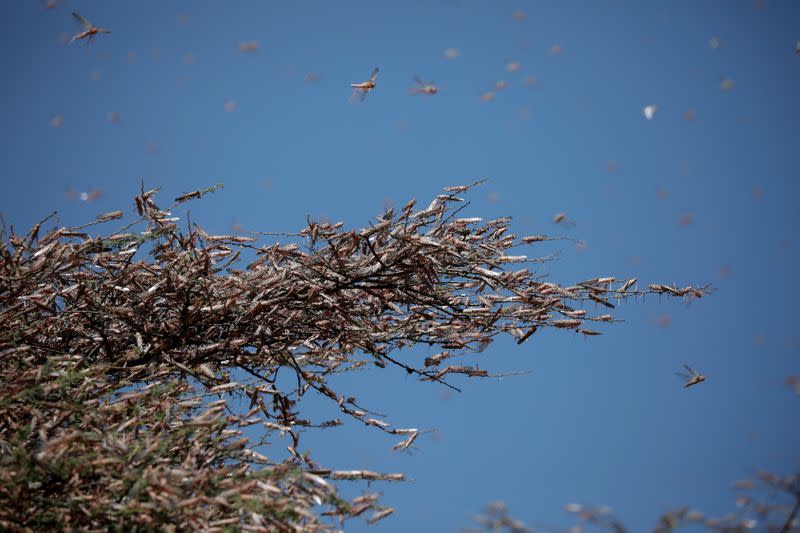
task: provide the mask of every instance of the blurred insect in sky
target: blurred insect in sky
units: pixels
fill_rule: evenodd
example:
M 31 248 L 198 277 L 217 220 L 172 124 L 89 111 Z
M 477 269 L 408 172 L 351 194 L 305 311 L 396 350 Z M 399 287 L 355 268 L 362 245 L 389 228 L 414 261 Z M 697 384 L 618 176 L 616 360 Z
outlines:
M 721 89 L 725 91 L 729 91 L 733 89 L 734 87 L 734 82 L 732 79 L 728 78 L 723 78 L 720 83 L 720 85 Z
M 438 93 L 438 88 L 433 81 L 429 82 L 425 82 L 418 77 L 419 76 L 414 76 L 414 80 L 418 87 L 412 87 L 410 91 L 413 94 L 419 94 L 434 95 Z
M 379 71 L 377 66 L 373 71 L 369 79 L 364 82 L 351 84 L 350 86 L 354 88 L 353 96 L 351 96 L 351 100 L 358 97 L 360 101 L 363 101 L 368 93 L 376 86 L 375 80 Z
M 687 365 L 684 365 L 684 368 L 690 373 L 680 372 L 676 374 L 678 375 L 686 380 L 684 387 L 685 388 L 695 385 L 701 382 L 705 381 L 705 376 L 697 372 Z
M 449 60 L 457 59 L 460 55 L 460 50 L 457 48 L 447 48 L 443 53 L 444 57 Z
M 798 55 L 800 55 L 800 41 L 799 39 L 796 43 L 795 49 L 795 53 Z
M 659 108 L 655 105 L 649 105 L 643 108 L 643 113 L 646 119 L 651 121 L 658 109 Z
M 240 42 L 239 47 L 239 52 L 249 52 L 251 53 L 259 51 L 259 43 L 255 40 Z
M 800 396 L 800 375 L 793 375 L 795 376 L 790 376 L 784 381 L 785 386 L 792 388 Z
M 568 228 L 571 228 L 575 226 L 575 222 L 571 220 L 567 217 L 565 213 L 559 213 L 553 216 L 553 222 L 557 224 L 561 224 Z
M 91 43 L 95 35 L 99 33 L 111 33 L 111 31 L 107 29 L 95 26 L 76 12 L 71 13 L 75 19 L 83 26 L 84 30 L 72 37 L 70 43 L 88 37 L 87 45 Z

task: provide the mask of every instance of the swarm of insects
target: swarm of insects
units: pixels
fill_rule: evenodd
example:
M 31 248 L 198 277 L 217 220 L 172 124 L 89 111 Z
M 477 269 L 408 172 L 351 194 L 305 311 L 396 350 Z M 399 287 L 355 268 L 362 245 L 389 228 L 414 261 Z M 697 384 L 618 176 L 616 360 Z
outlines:
M 547 235 L 514 236 L 508 216 L 486 221 L 478 217 L 459 218 L 468 191 L 480 181 L 447 188 L 426 207 L 412 200 L 400 208 L 387 210 L 368 226 L 351 230 L 341 223 L 311 222 L 296 233 L 262 234 L 293 239 L 288 242 L 257 242 L 255 235 L 210 235 L 195 223 L 186 231 L 170 210 L 222 187 L 184 192 L 162 209 L 156 201 L 157 189 L 142 191 L 133 198 L 135 209 L 123 223 L 121 211 L 104 212 L 85 225 L 47 229 L 52 215 L 21 235 L 0 225 L 0 278 L 8 298 L 0 299 L 0 497 L 0 528 L 42 529 L 42 516 L 49 512 L 46 530 L 155 528 L 159 523 L 185 523 L 190 531 L 233 525 L 260 531 L 326 531 L 315 513 L 325 503 L 325 519 L 342 520 L 371 512 L 370 523 L 388 515 L 392 509 L 376 504 L 378 496 L 365 494 L 347 502 L 337 493 L 336 480 L 401 481 L 403 474 L 321 468 L 307 453 L 300 454 L 300 426 L 334 427 L 342 421 L 301 422 L 298 400 L 305 392 L 318 392 L 337 412 L 396 439 L 395 451 L 410 450 L 422 431 L 395 426 L 362 406 L 328 377 L 368 365 L 401 367 L 407 374 L 458 390 L 447 381 L 454 377 L 501 377 L 449 359 L 481 352 L 502 335 L 521 343 L 545 329 L 595 336 L 586 322 L 612 322 L 611 316 L 591 317 L 585 307 L 652 293 L 679 298 L 698 288 L 651 284 L 649 289 L 616 291 L 614 277 L 596 277 L 568 287 L 544 282 L 537 266 L 553 257 L 529 257 Z M 264 442 L 290 439 L 286 457 L 267 458 L 240 431 L 257 423 L 263 426 Z M 422 361 L 399 355 L 400 350 L 425 343 L 441 352 Z M 91 202 L 101 190 L 81 192 L 81 200 Z M 70 483 L 44 483 L 52 473 Z M 270 477 L 253 476 L 253 464 Z M 147 508 L 134 493 L 148 495 Z M 245 263 L 239 253 L 255 252 Z
M 357 98 L 361 101 L 363 101 L 368 93 L 376 86 L 375 80 L 377 76 L 379 71 L 379 67 L 375 67 L 371 75 L 367 81 L 359 83 L 354 83 L 350 85 L 354 90 L 350 100 Z
M 96 26 L 87 20 L 76 12 L 73 12 L 72 15 L 85 30 L 73 36 L 69 43 L 86 38 L 88 37 L 87 44 L 91 43 L 94 36 L 100 33 L 110 33 L 112 32 L 108 29 Z

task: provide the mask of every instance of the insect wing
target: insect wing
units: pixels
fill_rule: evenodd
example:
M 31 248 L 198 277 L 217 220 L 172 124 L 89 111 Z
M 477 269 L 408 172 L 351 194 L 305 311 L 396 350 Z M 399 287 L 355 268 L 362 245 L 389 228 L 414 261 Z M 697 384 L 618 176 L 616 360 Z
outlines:
M 700 376 L 699 375 L 697 372 L 687 365 L 684 365 L 684 366 L 690 373 L 692 377 L 696 376 Z
M 377 66 L 373 71 L 369 79 L 369 81 L 374 82 L 378 74 L 379 70 L 379 69 Z
M 359 102 L 363 102 L 366 96 L 367 92 L 366 90 L 359 88 L 355 88 L 350 98 L 350 102 L 358 100 Z
M 87 30 L 93 27 L 93 25 L 87 20 L 76 12 L 73 12 L 72 15 L 76 20 L 79 23 Z

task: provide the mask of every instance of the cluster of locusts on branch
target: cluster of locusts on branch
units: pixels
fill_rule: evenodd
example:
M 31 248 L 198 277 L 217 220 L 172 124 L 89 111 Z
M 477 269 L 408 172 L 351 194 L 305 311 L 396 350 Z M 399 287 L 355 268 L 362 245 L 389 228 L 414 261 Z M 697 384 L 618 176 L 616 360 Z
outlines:
M 346 503 L 325 479 L 400 480 L 403 474 L 327 470 L 298 449 L 303 429 L 338 426 L 342 420 L 309 421 L 300 417 L 298 402 L 310 390 L 328 398 L 340 413 L 400 439 L 394 449 L 408 449 L 421 432 L 414 428 L 398 428 L 359 404 L 357 398 L 330 388 L 329 376 L 369 366 L 398 367 L 405 373 L 456 388 L 449 380 L 452 375 L 491 376 L 485 369 L 455 363 L 459 356 L 483 351 L 498 335 L 509 334 L 520 344 L 545 327 L 592 335 L 601 333 L 586 325 L 614 322 L 609 314 L 591 314 L 582 304 L 614 308 L 614 301 L 650 293 L 686 298 L 703 296 L 705 288 L 652 285 L 641 291 L 632 279 L 615 286 L 615 278 L 596 278 L 565 287 L 548 281 L 531 267 L 552 259 L 520 253 L 552 238 L 542 235 L 518 237 L 510 232 L 508 217 L 487 221 L 459 216 L 468 203 L 460 196 L 476 184 L 449 188 L 421 210 L 413 200 L 399 210 L 388 209 L 366 228 L 348 231 L 343 225 L 313 222 L 296 234 L 210 235 L 200 227 L 171 215 L 175 206 L 216 189 L 187 193 L 164 211 L 155 203 L 156 189 L 136 195 L 134 220 L 112 233 L 91 235 L 90 227 L 123 218 L 121 210 L 103 214 L 92 224 L 40 233 L 45 220 L 25 235 L 4 232 L 0 244 L 0 376 L 4 385 L 0 394 L 0 464 L 0 499 L 17 502 L 11 514 L 34 519 L 43 485 L 14 483 L 15 477 L 74 480 L 50 506 L 60 513 L 51 526 L 85 523 L 87 514 L 99 525 L 145 525 L 159 509 L 186 525 L 239 523 L 267 529 L 288 524 L 317 524 L 311 505 L 329 505 L 328 513 L 342 519 L 373 509 L 372 521 L 392 513 L 369 495 Z M 288 458 L 276 461 L 262 452 L 281 436 L 290 439 Z M 402 349 L 421 344 L 441 349 L 420 362 Z M 297 242 L 258 245 L 260 235 L 282 235 Z M 260 425 L 264 432 L 256 443 L 243 436 L 243 427 Z M 228 496 L 208 500 L 210 485 Z M 80 438 L 72 429 L 79 425 L 93 438 Z M 109 508 L 119 509 L 119 515 L 106 516 Z

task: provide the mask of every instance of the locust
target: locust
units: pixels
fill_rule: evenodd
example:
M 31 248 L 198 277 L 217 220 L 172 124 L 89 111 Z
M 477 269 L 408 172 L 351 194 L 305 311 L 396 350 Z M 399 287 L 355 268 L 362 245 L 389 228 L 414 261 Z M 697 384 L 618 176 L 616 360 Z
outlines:
M 697 372 L 686 364 L 684 367 L 688 372 L 688 374 L 684 372 L 677 373 L 677 374 L 688 381 L 684 384 L 684 388 L 687 388 L 702 382 L 705 381 L 705 376 Z
M 409 90 L 413 94 L 418 94 L 433 95 L 437 94 L 439 90 L 433 81 L 429 82 L 423 81 L 419 76 L 415 76 L 414 79 L 415 83 L 419 86 L 413 87 Z
M 84 30 L 71 38 L 70 43 L 82 39 L 88 38 L 87 45 L 91 43 L 94 36 L 100 33 L 111 33 L 111 30 L 96 26 L 74 11 L 71 15 L 83 26 Z
M 377 76 L 379 71 L 377 66 L 372 72 L 371 76 L 367 81 L 359 83 L 354 83 L 349 85 L 354 89 L 351 99 L 358 97 L 360 101 L 363 101 L 368 93 L 376 86 L 375 80 Z
M 553 216 L 553 222 L 557 224 L 561 223 L 563 225 L 568 228 L 572 228 L 575 227 L 575 223 L 571 219 L 567 218 L 566 214 L 562 213 L 558 213 Z

